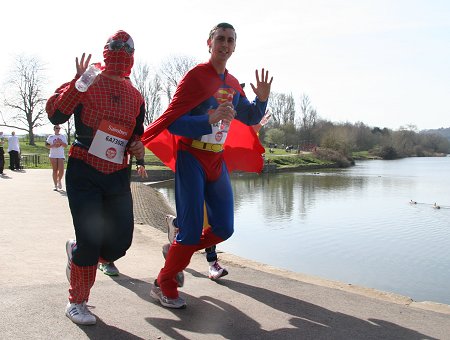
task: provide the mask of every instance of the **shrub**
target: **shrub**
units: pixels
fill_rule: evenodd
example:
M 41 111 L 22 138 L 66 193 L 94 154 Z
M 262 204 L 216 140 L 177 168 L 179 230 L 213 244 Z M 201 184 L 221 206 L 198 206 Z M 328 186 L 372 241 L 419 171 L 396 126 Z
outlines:
M 316 148 L 314 152 L 313 153 L 317 158 L 326 161 L 330 161 L 335 163 L 340 167 L 348 167 L 353 164 L 353 160 L 347 158 L 346 156 L 339 152 L 331 149 L 325 148 Z
M 395 148 L 391 146 L 386 146 L 382 147 L 378 156 L 385 160 L 391 160 L 396 159 L 398 158 L 398 154 Z

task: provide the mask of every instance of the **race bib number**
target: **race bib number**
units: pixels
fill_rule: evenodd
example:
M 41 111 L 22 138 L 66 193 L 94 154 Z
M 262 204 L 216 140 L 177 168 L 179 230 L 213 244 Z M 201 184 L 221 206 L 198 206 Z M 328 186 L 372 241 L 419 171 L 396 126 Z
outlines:
M 221 123 L 222 122 L 218 122 L 220 123 L 212 124 L 212 133 L 207 135 L 203 135 L 200 140 L 203 142 L 217 144 L 224 144 L 227 136 L 228 130 L 229 129 L 225 129 Z
M 100 158 L 113 163 L 122 164 L 124 157 L 127 144 L 132 132 L 120 125 L 109 122 L 103 119 L 95 135 L 88 152 Z

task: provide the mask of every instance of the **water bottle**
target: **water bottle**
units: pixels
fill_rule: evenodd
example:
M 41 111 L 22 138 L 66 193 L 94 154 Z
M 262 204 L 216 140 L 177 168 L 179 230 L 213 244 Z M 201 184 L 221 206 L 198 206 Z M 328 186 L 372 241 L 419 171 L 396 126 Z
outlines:
M 101 71 L 99 63 L 93 63 L 95 64 L 91 64 L 76 82 L 75 85 L 76 89 L 81 92 L 86 92 L 89 87 L 93 82 L 97 76 Z
M 226 132 L 227 134 L 230 126 L 230 123 L 223 120 L 222 120 L 219 122 L 220 126 L 220 131 L 222 132 Z

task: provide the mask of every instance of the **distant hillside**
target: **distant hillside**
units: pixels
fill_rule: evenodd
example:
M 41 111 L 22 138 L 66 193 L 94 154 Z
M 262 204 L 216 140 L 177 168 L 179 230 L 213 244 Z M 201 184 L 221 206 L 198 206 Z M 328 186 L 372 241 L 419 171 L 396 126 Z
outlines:
M 436 129 L 422 130 L 421 133 L 432 133 L 437 134 L 446 138 L 449 140 L 450 140 L 450 128 L 438 128 L 440 129 Z

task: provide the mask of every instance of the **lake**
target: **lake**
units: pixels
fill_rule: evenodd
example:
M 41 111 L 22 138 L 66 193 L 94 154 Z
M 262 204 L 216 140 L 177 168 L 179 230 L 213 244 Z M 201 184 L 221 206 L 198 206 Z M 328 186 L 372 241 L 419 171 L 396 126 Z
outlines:
M 230 239 L 218 246 L 219 250 L 292 271 L 409 296 L 416 301 L 432 301 L 450 304 L 450 157 L 433 158 L 411 158 L 389 161 L 376 160 L 358 161 L 352 168 L 309 172 L 233 175 L 232 184 L 235 196 L 235 233 Z M 174 205 L 173 182 L 166 182 L 155 187 Z M 433 208 L 435 202 L 441 209 Z M 410 204 L 411 199 L 418 204 Z

